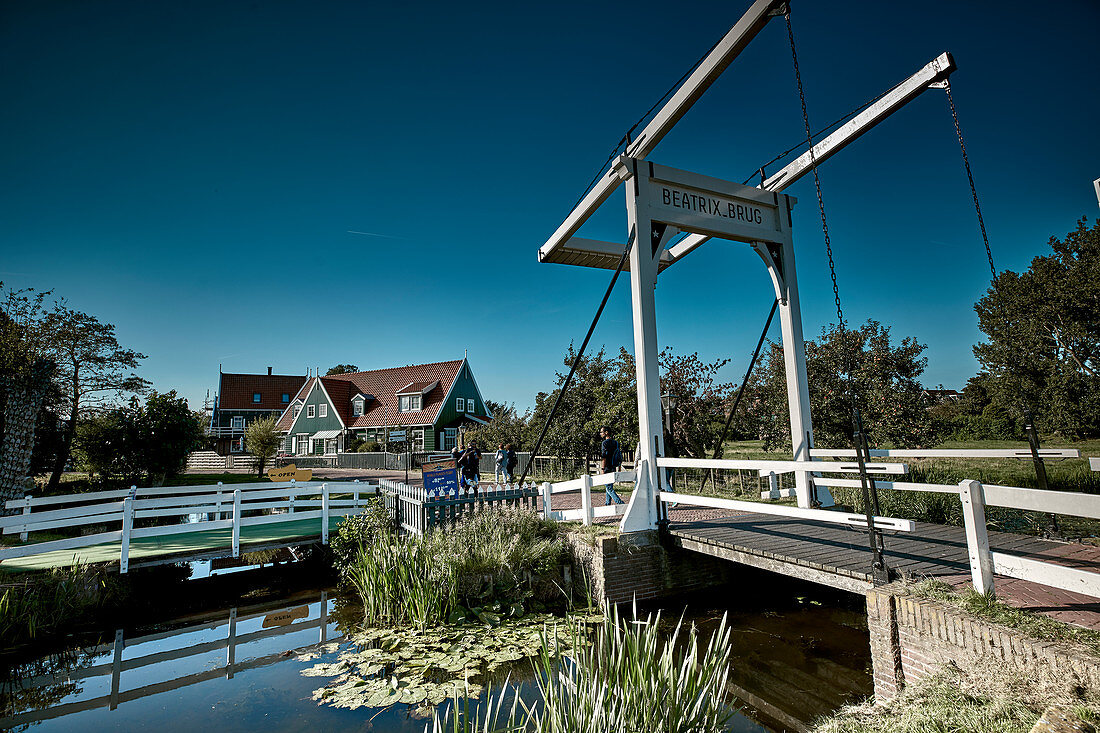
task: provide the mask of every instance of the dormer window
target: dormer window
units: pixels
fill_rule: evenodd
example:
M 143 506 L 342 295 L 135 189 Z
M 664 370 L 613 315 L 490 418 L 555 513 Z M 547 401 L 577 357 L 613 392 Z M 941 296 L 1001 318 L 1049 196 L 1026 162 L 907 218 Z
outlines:
M 352 416 L 361 416 L 363 413 L 364 405 L 364 401 L 361 399 L 355 399 L 352 403 Z
M 254 392 L 252 398 L 252 402 L 256 404 L 260 403 L 262 399 L 261 392 Z
M 422 396 L 418 394 L 416 395 L 402 395 L 400 398 L 399 412 L 405 412 L 418 411 L 422 409 Z
M 292 410 L 292 419 L 296 419 L 301 411 L 301 405 L 295 405 Z

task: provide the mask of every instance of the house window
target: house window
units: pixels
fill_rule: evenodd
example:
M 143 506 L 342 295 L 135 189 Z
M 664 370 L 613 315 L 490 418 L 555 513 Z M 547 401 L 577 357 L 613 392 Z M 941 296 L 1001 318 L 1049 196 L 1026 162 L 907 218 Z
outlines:
M 253 393 L 253 397 L 252 399 L 253 403 L 260 403 L 262 398 L 261 397 L 261 393 L 257 392 Z
M 464 398 L 459 397 L 456 401 L 456 410 L 459 412 L 465 412 L 465 402 Z
M 307 418 L 314 418 L 316 413 L 316 407 L 313 405 L 308 405 L 306 414 Z
M 466 411 L 469 413 L 476 413 L 476 406 L 474 398 L 467 398 L 467 407 Z
M 290 394 L 288 393 L 282 393 L 281 396 L 281 402 L 284 404 L 288 404 L 290 401 Z
M 457 428 L 444 428 L 443 450 L 448 450 L 452 449 L 456 446 L 457 434 Z
M 301 434 L 297 436 L 297 447 L 295 452 L 299 455 L 307 455 L 309 452 L 309 445 L 310 443 L 308 434 Z
M 298 405 L 292 408 L 292 419 L 296 419 L 300 413 L 301 411 L 301 407 L 302 406 Z
M 327 417 L 327 404 L 320 404 L 319 407 L 319 417 Z
M 421 452 L 424 451 L 424 439 L 425 433 L 424 429 L 415 429 L 411 431 L 412 435 L 413 450 Z
M 283 453 L 291 453 L 293 450 L 293 438 L 288 435 L 283 440 L 282 447 L 281 449 Z
M 352 412 L 353 416 L 361 416 L 363 413 L 363 408 L 364 404 L 362 400 L 353 400 L 353 408 Z
M 421 408 L 422 399 L 421 395 L 406 395 L 400 397 L 400 405 L 399 410 L 402 412 L 419 411 Z
M 231 428 L 234 430 L 243 430 L 245 425 L 244 418 L 243 416 L 235 416 L 231 418 Z

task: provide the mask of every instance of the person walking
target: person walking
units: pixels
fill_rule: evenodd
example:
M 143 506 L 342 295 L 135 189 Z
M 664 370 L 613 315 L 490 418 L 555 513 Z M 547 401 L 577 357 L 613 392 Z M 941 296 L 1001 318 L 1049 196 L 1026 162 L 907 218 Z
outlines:
M 507 482 L 510 483 L 514 480 L 514 473 L 518 463 L 518 457 L 513 444 L 510 443 L 505 446 L 505 452 L 506 456 L 505 461 L 505 473 Z
M 470 490 L 476 495 L 479 481 L 479 467 L 481 455 L 475 444 L 471 444 L 462 455 L 459 460 L 460 468 L 460 485 Z
M 507 453 L 504 443 L 500 443 L 498 449 L 495 454 L 495 473 L 494 480 L 497 484 L 501 483 L 502 479 L 506 482 L 508 481 L 508 473 L 506 469 Z
M 622 453 L 619 444 L 612 436 L 612 431 L 607 425 L 600 429 L 601 444 L 600 448 L 601 464 L 603 473 L 612 473 L 618 470 L 622 463 Z M 605 504 L 624 504 L 623 499 L 616 493 L 613 481 L 605 485 Z

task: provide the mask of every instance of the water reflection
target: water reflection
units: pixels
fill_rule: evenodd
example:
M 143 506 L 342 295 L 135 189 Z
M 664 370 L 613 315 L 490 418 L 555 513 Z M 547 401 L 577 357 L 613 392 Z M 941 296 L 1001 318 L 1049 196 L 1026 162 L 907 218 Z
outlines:
M 155 633 L 128 637 L 123 629 L 116 630 L 112 641 L 85 648 L 52 654 L 6 669 L 2 688 L 3 716 L 0 728 L 20 730 L 36 724 L 103 708 L 111 711 L 137 700 L 223 678 L 231 680 L 239 673 L 271 665 L 312 647 L 325 648 L 326 642 L 343 637 L 343 627 L 333 615 L 334 601 L 324 591 L 314 600 L 301 599 L 295 604 L 231 608 L 219 617 Z
M 163 627 L 109 633 L 97 642 L 0 667 L 0 729 L 47 731 L 125 731 L 154 728 L 159 733 L 193 733 L 204 728 L 224 733 L 236 731 L 287 731 L 350 730 L 420 733 L 426 723 L 403 704 L 384 710 L 347 710 L 314 703 L 310 696 L 324 681 L 301 673 L 318 663 L 334 663 L 351 642 L 348 636 L 363 615 L 353 601 L 331 592 L 314 591 L 284 595 L 280 600 L 179 619 Z M 674 623 L 685 605 L 688 619 L 705 628 L 729 607 L 735 653 L 731 692 L 750 707 L 731 722 L 730 732 L 805 731 L 813 719 L 870 692 L 869 657 L 864 616 L 857 597 L 841 597 L 799 586 L 778 586 L 747 576 L 726 587 L 664 605 L 664 617 Z

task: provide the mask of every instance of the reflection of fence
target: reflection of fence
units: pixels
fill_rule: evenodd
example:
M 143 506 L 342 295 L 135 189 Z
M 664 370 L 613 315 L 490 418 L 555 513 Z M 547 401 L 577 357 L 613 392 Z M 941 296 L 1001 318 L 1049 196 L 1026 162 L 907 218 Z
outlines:
M 20 514 L 0 518 L 2 534 L 17 534 L 25 543 L 30 533 L 63 530 L 79 530 L 88 526 L 121 524 L 121 529 L 61 539 L 0 548 L 0 561 L 118 543 L 118 558 L 122 574 L 128 572 L 131 544 L 136 540 L 193 534 L 218 530 L 229 530 L 228 537 L 208 535 L 208 549 L 231 544 L 233 557 L 239 556 L 243 528 L 297 522 L 288 537 L 318 536 L 324 544 L 328 541 L 331 518 L 362 512 L 366 504 L 365 496 L 376 492 L 376 486 L 355 482 L 299 483 L 291 482 L 178 487 L 120 490 L 12 500 L 5 505 L 8 510 L 22 510 Z M 141 520 L 153 520 L 145 526 L 135 526 Z M 163 525 L 165 519 L 183 523 Z M 77 559 L 74 554 L 63 564 L 69 564 Z
M 482 509 L 508 506 L 535 510 L 537 506 L 538 488 L 534 483 L 493 485 L 483 484 L 477 489 L 457 489 L 455 494 L 435 494 L 426 490 L 424 486 L 410 486 L 400 482 L 382 479 L 379 492 L 383 495 L 386 507 L 400 529 L 406 533 L 422 535 L 436 527 L 444 528 L 460 519 L 464 514 Z
M 322 592 L 315 612 L 313 604 L 257 610 L 232 608 L 225 619 L 130 639 L 125 638 L 123 630 L 116 631 L 113 644 L 104 644 L 91 651 L 104 661 L 94 665 L 69 671 L 62 680 L 55 675 L 45 675 L 21 680 L 15 683 L 23 690 L 61 682 L 72 683 L 84 680 L 102 680 L 104 689 L 109 684 L 109 694 L 41 709 L 15 713 L 0 720 L 0 729 L 6 730 L 97 708 L 116 709 L 120 704 L 217 678 L 232 678 L 235 673 L 272 664 L 287 657 L 286 643 L 274 653 L 248 659 L 241 651 L 250 643 L 312 629 L 318 629 L 318 643 L 328 639 L 329 605 L 327 594 Z M 149 677 L 148 667 L 170 661 L 193 660 L 203 670 L 130 689 L 122 689 L 123 673 L 142 669 L 142 680 Z M 193 636 L 224 627 L 223 637 L 198 642 Z M 225 663 L 211 668 L 206 655 L 223 651 Z M 263 618 L 258 628 L 240 634 L 238 627 L 252 620 Z

